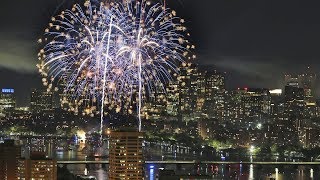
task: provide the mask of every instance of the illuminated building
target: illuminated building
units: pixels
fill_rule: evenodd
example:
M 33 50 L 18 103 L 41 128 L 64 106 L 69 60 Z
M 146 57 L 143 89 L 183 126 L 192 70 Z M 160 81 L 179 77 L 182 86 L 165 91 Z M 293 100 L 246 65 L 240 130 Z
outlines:
M 20 151 L 19 146 L 16 145 L 14 140 L 5 140 L 4 142 L 0 142 L 0 179 L 3 180 L 16 180 L 17 178 L 17 161 L 19 157 L 20 159 Z
M 196 112 L 199 113 L 204 113 L 204 108 L 206 97 L 206 76 L 205 78 L 206 72 L 200 72 L 198 73 L 197 84 L 197 90 L 196 88 L 197 94 L 197 101 Z
M 242 97 L 242 102 L 243 112 L 244 118 L 250 118 L 254 121 L 263 119 L 261 118 L 270 114 L 271 98 L 269 91 L 270 90 L 264 89 L 245 89 L 245 92 Z M 258 122 L 256 123 L 260 123 L 262 122 Z
M 304 146 L 306 146 L 308 139 L 308 135 L 304 133 L 306 132 L 307 133 L 304 128 L 304 123 L 303 123 L 305 116 L 305 110 L 306 104 L 304 96 L 304 89 L 299 87 L 287 85 L 285 88 L 284 102 L 285 108 L 284 115 L 284 119 L 286 123 L 285 126 L 296 134 Z
M 316 94 L 316 74 L 310 72 L 310 67 L 308 67 L 307 72 L 296 76 L 290 75 L 285 75 L 285 82 L 286 86 L 292 86 L 302 88 L 304 91 L 304 97 L 306 102 L 313 102 Z
M 14 89 L 3 89 L 1 90 L 0 99 L 0 116 L 2 113 L 2 116 L 12 112 L 14 109 L 16 105 L 15 95 L 14 92 L 15 92 Z
M 198 69 L 195 64 L 189 63 L 183 63 L 181 67 L 180 68 L 180 73 L 178 77 L 179 89 L 179 113 L 178 113 L 181 117 L 183 121 L 187 121 L 194 120 L 193 116 L 196 111 L 198 94 L 197 95 L 198 79 L 199 74 L 198 73 Z
M 171 82 L 167 87 L 167 96 L 166 94 L 167 100 L 167 104 L 166 111 L 168 115 L 172 116 L 176 116 L 178 115 L 179 103 L 179 87 L 177 82 Z
M 41 90 L 36 90 L 36 89 L 32 91 L 31 96 L 31 100 L 30 109 L 32 113 L 38 113 L 46 111 L 49 111 L 53 109 L 53 96 L 52 92 L 49 92 Z
M 300 79 L 296 76 L 291 75 L 287 74 L 286 76 L 285 74 L 285 85 L 289 86 L 298 87 L 299 87 L 301 83 L 299 81 Z
M 312 118 L 317 117 L 317 106 L 316 102 L 306 102 L 304 112 L 304 117 L 307 118 Z
M 208 139 L 213 138 L 214 134 L 214 126 L 215 128 L 218 124 L 218 120 L 214 119 L 200 119 L 198 122 L 198 132 L 201 138 L 204 139 Z
M 311 126 L 307 126 L 302 129 L 301 130 L 299 133 L 299 137 L 300 141 L 304 148 L 314 148 L 319 147 L 320 135 L 319 129 L 315 128 Z
M 273 89 L 275 90 L 270 90 L 269 92 L 271 96 L 270 114 L 272 117 L 277 118 L 283 118 L 284 108 L 283 97 L 283 93 L 282 89 Z
M 142 147 L 143 137 L 143 133 L 139 132 L 122 132 L 111 132 L 110 136 L 109 157 L 109 170 L 108 174 L 110 180 L 115 180 L 119 179 L 128 180 L 139 180 L 143 179 L 143 167 L 144 165 Z
M 21 159 L 19 160 L 18 169 L 18 179 L 25 180 L 33 179 L 38 180 L 42 179 L 44 180 L 48 179 L 52 180 L 56 180 L 57 178 L 57 164 L 56 160 L 46 158 L 46 156 L 42 153 L 32 153 L 29 159 Z
M 285 121 L 280 120 L 275 124 L 270 124 L 268 123 L 263 125 L 262 134 L 261 133 L 262 136 L 258 139 L 262 142 L 272 142 L 276 145 L 281 146 L 288 145 L 292 145 L 297 144 L 298 140 L 299 142 L 299 137 L 297 133 L 292 128 L 288 127 L 288 123 Z
M 312 118 L 316 116 L 316 104 L 315 100 L 316 94 L 316 74 L 310 72 L 310 68 L 308 66 L 308 72 L 300 75 L 299 77 L 300 79 L 301 84 L 300 86 L 304 91 L 304 99 L 305 103 L 304 116 L 310 118 Z
M 304 89 L 304 93 L 305 99 L 307 102 L 313 101 L 314 98 L 316 94 L 315 95 L 316 89 L 316 74 L 310 72 L 310 67 L 308 67 L 308 69 L 306 73 L 299 75 L 299 77 L 300 87 Z
M 225 85 L 225 76 L 222 74 L 215 71 L 213 72 L 205 72 L 205 87 L 204 112 L 211 118 L 216 118 L 220 120 L 224 120 L 225 116 L 225 92 L 226 94 Z
M 273 96 L 281 96 L 282 94 L 282 89 L 272 89 L 274 90 L 269 90 L 270 95 Z
M 240 89 L 230 91 L 227 93 L 226 94 L 226 102 L 225 106 L 226 112 L 226 118 L 235 125 L 237 123 L 241 123 L 243 118 L 243 111 L 242 100 L 242 96 L 247 92 L 243 89 L 242 89 L 238 88 Z
M 150 119 L 157 120 L 161 118 L 161 116 L 165 114 L 166 113 L 167 101 L 166 93 L 163 86 L 160 85 L 162 84 L 156 84 L 157 88 L 154 88 L 154 91 L 153 91 L 149 94 L 148 99 L 144 106 L 143 111 L 143 113 L 146 119 Z
M 297 87 L 293 86 L 286 86 L 285 88 L 285 92 L 284 96 L 285 100 L 285 110 L 284 114 L 288 120 L 292 123 L 298 123 L 295 121 L 301 121 L 304 116 L 305 101 L 304 100 L 304 89 L 302 88 Z

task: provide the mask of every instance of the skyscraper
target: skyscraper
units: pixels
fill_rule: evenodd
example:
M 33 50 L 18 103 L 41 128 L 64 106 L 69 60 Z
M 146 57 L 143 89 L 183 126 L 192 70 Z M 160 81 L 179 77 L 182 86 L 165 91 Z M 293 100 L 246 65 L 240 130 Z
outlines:
M 239 89 L 228 91 L 226 94 L 226 101 L 225 105 L 226 113 L 226 117 L 228 121 L 233 123 L 234 124 L 241 123 L 243 118 L 243 114 L 242 97 L 246 92 L 246 90 L 238 88 Z
M 147 119 L 151 119 L 156 120 L 166 113 L 167 102 L 167 98 L 166 93 L 164 87 L 160 84 L 154 84 L 158 87 L 157 88 L 153 88 L 155 89 L 149 94 L 147 102 L 145 103 L 143 111 L 146 118 Z
M 198 69 L 195 64 L 189 63 L 183 63 L 181 67 L 180 68 L 180 73 L 178 77 L 179 89 L 179 113 L 178 113 L 183 121 L 187 121 L 194 120 L 193 116 L 195 112 L 197 105 L 197 100 L 198 96 L 197 92 L 198 82 L 198 78 L 199 74 L 198 73 Z
M 310 67 L 308 67 L 306 72 L 302 74 L 296 75 L 298 76 L 291 75 L 289 74 L 285 75 L 285 86 L 290 86 L 302 88 L 304 91 L 304 97 L 306 102 L 314 102 L 314 100 L 316 93 L 316 74 L 312 72 L 311 71 Z
M 176 116 L 178 115 L 179 105 L 179 86 L 177 81 L 176 81 L 169 83 L 169 85 L 167 87 L 167 93 L 166 98 L 167 96 L 167 102 L 166 111 L 168 115 L 172 116 Z
M 299 80 L 298 76 L 290 75 L 291 74 L 286 74 L 285 77 L 285 86 L 289 86 L 298 87 L 301 85 L 300 78 Z
M 274 89 L 269 91 L 271 96 L 271 101 L 270 114 L 274 119 L 283 118 L 284 108 L 283 95 L 282 97 L 283 93 L 282 89 Z
M 53 109 L 53 96 L 52 92 L 48 92 L 44 90 L 33 89 L 31 95 L 31 101 L 30 108 L 33 114 L 34 113 L 38 113 L 51 110 Z
M 139 180 L 143 179 L 143 164 L 144 166 L 142 147 L 143 133 L 134 131 L 130 132 L 124 132 L 120 131 L 118 132 L 111 132 L 110 136 L 109 159 L 109 171 L 108 175 L 110 180 L 115 180 L 119 179 L 128 180 Z
M 208 117 L 211 117 L 216 118 L 220 120 L 224 120 L 225 116 L 225 92 L 226 94 L 225 85 L 225 78 L 224 74 L 215 71 L 213 72 L 205 72 L 205 95 L 204 108 L 204 112 L 210 116 Z
M 0 117 L 1 115 L 3 116 L 13 111 L 16 106 L 15 93 L 14 89 L 3 89 L 1 90 L 0 99 Z
M 290 124 L 296 126 L 294 127 L 299 128 L 300 124 L 299 122 L 303 119 L 304 115 L 305 104 L 306 104 L 304 100 L 304 89 L 302 88 L 290 86 L 286 86 L 285 89 L 285 110 L 284 115 L 287 120 L 289 120 Z
M 316 74 L 310 72 L 310 68 L 309 67 L 307 73 L 302 74 L 298 76 L 300 84 L 299 87 L 304 89 L 304 94 L 306 102 L 310 102 L 314 101 L 314 100 L 316 93 L 315 94 L 316 88 Z
M 33 179 L 37 180 L 41 179 L 46 180 L 56 180 L 57 178 L 57 164 L 56 160 L 51 159 L 47 158 L 46 157 L 44 153 L 32 153 L 29 159 L 19 159 L 18 170 L 18 179 L 25 180 Z
M 0 142 L 0 179 L 3 180 L 16 180 L 17 178 L 17 161 L 19 157 L 20 159 L 20 150 L 18 145 L 16 145 L 14 140 L 5 140 L 4 142 Z
M 242 99 L 243 114 L 244 118 L 245 118 L 253 120 L 251 121 L 257 123 L 263 123 L 260 121 L 264 119 L 262 118 L 270 114 L 271 102 L 271 96 L 268 89 L 246 89 L 246 92 L 243 94 Z

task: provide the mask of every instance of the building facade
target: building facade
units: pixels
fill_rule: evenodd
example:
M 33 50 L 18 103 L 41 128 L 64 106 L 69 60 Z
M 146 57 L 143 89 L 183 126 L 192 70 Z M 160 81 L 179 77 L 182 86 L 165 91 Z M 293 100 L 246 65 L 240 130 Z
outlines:
M 0 99 L 0 116 L 7 116 L 5 115 L 12 113 L 16 106 L 15 91 L 14 89 L 3 89 L 1 90 Z
M 32 179 L 37 180 L 56 180 L 57 178 L 57 164 L 56 160 L 51 159 L 47 158 L 46 157 L 44 153 L 34 153 L 27 159 L 19 159 L 18 162 L 18 179 L 23 180 L 28 180 Z
M 17 175 L 17 169 L 18 171 L 17 165 L 17 161 L 19 157 L 20 159 L 20 151 L 19 147 L 14 140 L 5 140 L 5 141 L 0 143 L 0 179 L 3 180 L 16 180 L 18 176 Z
M 143 179 L 143 167 L 144 165 L 142 147 L 143 137 L 143 133 L 139 132 L 122 132 L 111 132 L 110 136 L 109 157 L 109 170 L 108 174 L 110 180 L 139 180 Z
M 38 113 L 46 111 L 49 111 L 53 109 L 53 96 L 52 92 L 48 92 L 43 90 L 33 89 L 31 95 L 31 100 L 30 109 L 32 113 Z

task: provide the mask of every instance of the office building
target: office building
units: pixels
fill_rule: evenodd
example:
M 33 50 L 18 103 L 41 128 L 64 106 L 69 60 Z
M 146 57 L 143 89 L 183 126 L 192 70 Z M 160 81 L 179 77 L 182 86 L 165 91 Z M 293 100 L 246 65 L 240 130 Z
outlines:
M 284 106 L 283 91 L 282 89 L 274 89 L 269 91 L 271 96 L 270 114 L 274 119 L 281 119 L 285 118 L 283 116 L 285 108 Z
M 288 74 L 286 75 L 285 76 L 285 85 L 288 86 L 298 87 L 303 89 L 304 93 L 304 98 L 306 102 L 314 102 L 314 100 L 316 93 L 316 74 L 312 73 L 310 68 L 309 66 L 307 70 L 305 73 L 297 75 L 298 76 Z
M 244 118 L 250 119 L 256 122 L 257 123 L 262 123 L 261 121 L 264 117 L 269 115 L 270 114 L 271 102 L 271 96 L 269 90 L 265 89 L 247 89 L 246 87 L 245 92 L 242 96 L 242 101 L 241 99 L 242 104 L 243 114 Z
M 0 179 L 3 180 L 16 180 L 17 178 L 17 161 L 19 157 L 20 159 L 20 149 L 19 147 L 14 140 L 5 140 L 4 142 L 0 142 Z
M 312 126 L 307 126 L 303 128 L 302 128 L 299 133 L 299 138 L 300 142 L 303 146 L 305 148 L 314 148 L 319 147 L 320 134 L 319 129 L 316 128 Z
M 219 124 L 217 119 L 202 119 L 198 120 L 198 132 L 199 136 L 203 139 L 207 139 L 214 138 L 215 129 Z
M 0 116 L 4 116 L 9 114 L 13 111 L 16 106 L 15 93 L 14 89 L 3 89 L 1 90 L 0 99 Z
M 285 89 L 284 97 L 285 103 L 285 111 L 284 113 L 288 120 L 292 122 L 296 120 L 300 120 L 303 118 L 304 114 L 305 105 L 304 96 L 304 89 L 302 88 L 297 87 L 293 86 L 286 86 Z
M 299 75 L 300 83 L 300 87 L 304 89 L 304 92 L 305 100 L 309 102 L 314 100 L 314 99 L 316 95 L 316 74 L 312 72 L 311 71 L 310 67 L 308 67 L 306 73 Z
M 246 90 L 238 88 L 239 89 L 228 91 L 226 94 L 226 102 L 225 107 L 226 113 L 225 115 L 227 120 L 233 124 L 236 125 L 241 124 L 243 119 L 243 110 L 242 101 L 242 97 L 246 92 Z
M 53 96 L 52 92 L 48 92 L 45 90 L 33 89 L 31 95 L 31 100 L 30 109 L 32 113 L 38 113 L 52 110 L 53 108 Z
M 225 92 L 226 94 L 225 85 L 225 78 L 224 74 L 223 74 L 216 71 L 212 72 L 205 72 L 205 89 L 204 102 L 204 106 L 203 110 L 205 114 L 206 114 L 211 118 L 216 118 L 220 120 L 224 120 L 225 118 Z
M 167 96 L 167 102 L 166 111 L 169 116 L 178 116 L 179 106 L 179 86 L 177 81 L 176 81 L 169 83 L 169 85 L 167 87 L 167 93 L 166 98 Z
M 181 116 L 181 120 L 186 122 L 192 120 L 194 120 L 194 113 L 196 112 L 197 106 L 197 100 L 198 96 L 197 92 L 198 82 L 199 73 L 198 69 L 195 64 L 189 63 L 183 63 L 179 70 L 180 70 L 180 73 L 178 77 L 179 89 L 179 113 L 177 113 Z
M 18 164 L 18 173 L 17 173 L 20 180 L 28 180 L 32 179 L 37 180 L 56 180 L 57 178 L 57 164 L 56 160 L 51 159 L 47 158 L 46 157 L 44 153 L 35 153 L 35 152 L 30 155 L 30 158 L 26 159 L 19 159 Z
M 109 171 L 108 175 L 110 180 L 139 180 L 143 179 L 143 167 L 144 165 L 142 147 L 143 137 L 143 133 L 139 132 L 132 131 L 126 132 L 120 131 L 118 132 L 111 132 L 110 136 L 109 155 Z
M 144 106 L 143 110 L 143 114 L 146 119 L 158 120 L 159 119 L 164 115 L 166 114 L 167 100 L 166 93 L 164 88 L 166 88 L 159 82 L 155 84 L 155 88 L 151 90 Z

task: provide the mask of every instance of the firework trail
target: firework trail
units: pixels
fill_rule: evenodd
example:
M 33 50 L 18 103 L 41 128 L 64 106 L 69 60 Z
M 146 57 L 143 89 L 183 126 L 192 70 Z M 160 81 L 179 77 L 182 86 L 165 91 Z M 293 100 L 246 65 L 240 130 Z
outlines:
M 57 85 L 64 84 L 63 92 L 69 96 L 63 99 L 63 103 L 69 104 L 70 110 L 78 113 L 81 105 L 85 104 L 86 108 L 85 113 L 93 116 L 100 113 L 102 135 L 103 122 L 106 106 L 108 110 L 114 109 L 119 113 L 123 108 L 132 113 L 132 105 L 137 105 L 137 111 L 139 122 L 139 131 L 141 131 L 141 111 L 143 97 L 155 91 L 159 88 L 165 91 L 165 84 L 172 79 L 172 75 L 177 72 L 177 65 L 187 58 L 192 58 L 189 52 L 195 47 L 186 39 L 189 35 L 183 25 L 184 20 L 176 17 L 176 12 L 166 8 L 160 4 L 154 4 L 144 1 L 124 1 L 120 3 L 101 4 L 93 7 L 89 1 L 85 3 L 84 8 L 79 5 L 74 5 L 72 9 L 64 11 L 59 15 L 52 18 L 45 32 L 43 39 L 39 39 L 39 43 L 45 43 L 38 55 L 40 60 L 38 65 L 39 71 L 43 76 L 43 84 L 50 90 L 58 90 Z M 87 104 L 83 99 L 90 99 L 91 105 Z M 95 107 L 100 105 L 100 111 Z
M 92 7 L 90 2 L 86 2 L 83 9 L 80 5 L 74 5 L 71 10 L 62 11 L 60 15 L 52 18 L 48 28 L 45 31 L 44 38 L 38 41 L 45 44 L 38 55 L 40 62 L 38 65 L 39 71 L 43 76 L 43 84 L 47 87 L 49 92 L 53 87 L 56 91 L 59 84 L 64 84 L 64 88 L 63 92 L 70 97 L 63 99 L 63 104 L 69 104 L 70 110 L 79 113 L 79 107 L 84 103 L 84 99 L 89 99 L 94 104 L 100 104 L 97 101 L 101 100 L 101 134 L 104 111 L 103 111 L 106 100 L 110 102 L 114 95 L 113 89 L 107 87 L 112 83 L 114 78 L 113 74 L 108 72 L 111 67 L 110 59 L 111 55 L 109 51 L 111 45 L 110 41 L 111 37 L 112 20 L 108 18 L 103 7 L 99 9 Z M 94 108 L 86 110 L 93 117 Z
M 126 63 L 130 65 L 124 73 L 128 76 L 124 79 L 137 87 L 138 87 L 138 103 L 139 130 L 141 130 L 141 117 L 142 95 L 145 94 L 151 93 L 158 88 L 165 90 L 165 85 L 167 82 L 172 80 L 172 74 L 177 73 L 177 65 L 185 61 L 186 57 L 190 57 L 189 53 L 194 47 L 186 38 L 189 36 L 184 25 L 184 20 L 176 16 L 176 12 L 166 8 L 159 3 L 153 4 L 147 1 L 127 1 L 123 3 L 111 3 L 110 13 L 115 17 L 115 22 L 120 29 L 125 33 L 118 34 L 120 40 L 117 41 L 119 45 L 116 59 Z M 143 93 L 143 91 L 148 91 L 148 93 Z

